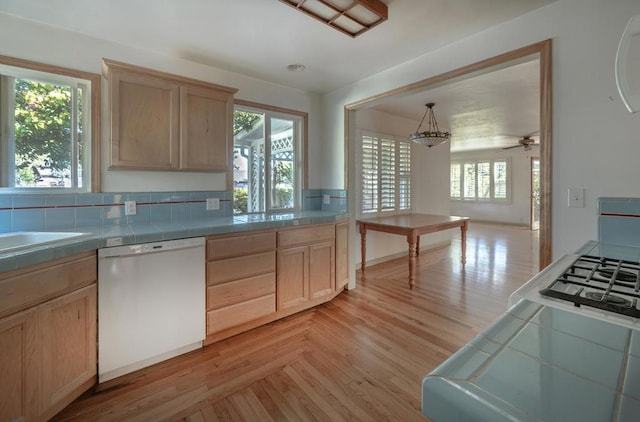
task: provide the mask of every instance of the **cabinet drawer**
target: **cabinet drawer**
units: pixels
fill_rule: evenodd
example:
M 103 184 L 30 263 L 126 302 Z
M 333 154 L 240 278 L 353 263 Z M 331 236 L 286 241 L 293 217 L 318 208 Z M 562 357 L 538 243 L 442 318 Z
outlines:
M 335 236 L 335 225 L 331 224 L 327 225 L 316 226 L 287 230 L 278 231 L 278 246 L 279 248 L 312 243 L 320 241 L 332 240 Z
M 95 282 L 97 278 L 97 264 L 95 252 L 92 252 L 62 259 L 4 273 L 0 278 L 0 317 L 40 303 Z
M 276 246 L 276 232 L 252 234 L 241 236 L 224 237 L 207 239 L 207 259 L 209 260 L 248 255 L 275 250 Z
M 275 271 L 275 251 L 235 258 L 231 258 L 215 261 L 211 261 L 207 263 L 207 283 L 211 285 L 233 280 L 243 279 L 249 277 L 262 274 L 270 273 Z
M 223 283 L 207 287 L 207 310 L 217 309 L 232 305 L 259 297 L 275 293 L 276 288 L 275 273 L 270 273 L 240 280 Z
M 269 294 L 269 295 L 257 298 L 219 309 L 207 312 L 207 334 L 214 333 L 258 318 L 269 314 L 275 312 L 276 308 L 276 303 L 275 294 Z

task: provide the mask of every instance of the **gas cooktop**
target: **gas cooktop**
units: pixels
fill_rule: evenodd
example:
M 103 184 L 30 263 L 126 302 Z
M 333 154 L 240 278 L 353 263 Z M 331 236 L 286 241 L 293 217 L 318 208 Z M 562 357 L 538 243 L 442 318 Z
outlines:
M 635 329 L 640 331 L 640 285 L 638 280 L 640 272 L 640 262 L 636 257 L 640 257 L 640 248 L 618 248 L 608 256 L 604 254 L 610 250 L 603 248 L 603 244 L 590 242 L 577 254 L 568 254 L 556 260 L 513 293 L 509 299 L 509 308 L 522 299 L 527 299 L 533 302 Z
M 585 306 L 632 317 L 640 318 L 639 300 L 640 296 L 640 263 L 619 259 L 585 255 L 581 255 L 559 276 L 546 287 L 540 290 L 540 295 L 567 301 L 578 307 Z

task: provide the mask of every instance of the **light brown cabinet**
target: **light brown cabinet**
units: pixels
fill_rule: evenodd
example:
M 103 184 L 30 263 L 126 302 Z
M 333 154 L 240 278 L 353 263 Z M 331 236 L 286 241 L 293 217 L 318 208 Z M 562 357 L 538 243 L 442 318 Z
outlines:
M 191 87 L 180 87 L 181 132 L 180 141 L 180 169 L 204 171 L 227 171 L 231 165 L 232 138 L 233 98 L 229 93 L 217 90 Z
M 332 294 L 335 290 L 335 224 L 329 224 L 292 229 L 285 229 L 278 232 L 278 247 L 277 288 L 278 310 L 296 306 L 308 301 Z
M 97 269 L 95 252 L 86 253 L 0 274 L 0 420 L 48 420 L 96 382 L 96 336 L 97 322 L 96 291 Z
M 38 389 L 39 364 L 38 359 L 37 313 L 35 308 L 0 319 L 0 420 L 7 421 L 25 420 L 26 421 L 35 420 L 38 414 L 38 399 L 37 395 Z
M 335 290 L 335 245 L 334 241 L 329 241 L 325 242 L 320 242 L 309 245 L 309 299 L 315 299 L 320 298 L 333 293 Z
M 207 241 L 207 343 L 217 338 L 216 334 L 271 314 L 276 312 L 276 231 L 265 232 L 254 232 L 248 235 L 232 235 L 210 236 Z
M 277 309 L 280 310 L 288 307 L 292 307 L 303 303 L 309 301 L 309 246 L 300 246 L 279 250 L 277 256 Z
M 334 298 L 348 281 L 348 221 L 245 233 L 209 236 L 207 240 L 207 336 L 206 345 L 328 301 Z M 336 276 L 341 282 L 336 289 Z
M 179 124 L 180 86 L 174 83 L 146 75 L 140 75 L 118 68 L 109 69 L 109 84 L 111 124 L 111 156 L 110 167 L 164 170 L 170 170 L 179 168 L 180 151 Z
M 39 307 L 39 324 L 41 347 L 41 404 L 45 419 L 51 417 L 68 404 L 68 398 L 74 396 L 74 392 L 96 376 L 96 355 L 97 288 L 95 284 L 45 303 Z
M 342 222 L 337 224 L 336 225 L 335 245 L 336 259 L 336 291 L 342 291 L 349 281 L 348 255 L 349 251 L 349 222 Z
M 230 171 L 232 163 L 232 148 L 233 96 L 237 90 L 230 88 L 104 59 L 104 69 L 109 85 L 109 103 L 111 138 L 110 168 L 121 168 L 151 170 L 210 171 Z

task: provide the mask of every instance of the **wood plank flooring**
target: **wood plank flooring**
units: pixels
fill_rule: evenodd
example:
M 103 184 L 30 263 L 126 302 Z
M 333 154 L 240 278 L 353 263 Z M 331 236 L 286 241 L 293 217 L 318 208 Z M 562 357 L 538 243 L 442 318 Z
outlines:
M 341 294 L 331 302 L 118 379 L 112 387 L 99 392 L 88 392 L 57 415 L 55 421 L 158 421 L 163 420 L 210 421 L 421 421 L 421 379 L 505 310 L 509 294 L 537 272 L 537 233 L 518 227 L 471 223 L 468 235 L 466 272 L 460 269 L 460 241 L 453 240 L 450 246 L 420 252 L 415 290 L 408 289 L 408 265 L 405 257 L 368 267 L 364 277 L 358 272 L 358 288 Z

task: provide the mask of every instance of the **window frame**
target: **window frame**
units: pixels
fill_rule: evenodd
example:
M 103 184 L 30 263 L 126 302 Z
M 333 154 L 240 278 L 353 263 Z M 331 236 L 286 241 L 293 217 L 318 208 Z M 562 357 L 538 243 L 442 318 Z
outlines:
M 449 176 L 450 174 L 449 188 L 450 200 L 457 202 L 496 203 L 500 204 L 511 203 L 512 170 L 511 157 L 502 157 L 500 158 L 489 158 L 485 159 L 481 158 L 473 159 L 452 159 L 450 163 L 450 167 Z M 506 166 L 505 198 L 496 198 L 495 163 L 504 162 Z M 479 197 L 479 186 L 481 179 L 479 176 L 479 164 L 489 164 L 489 197 Z M 465 195 L 466 184 L 465 181 L 465 170 L 466 166 L 474 166 L 474 182 L 473 197 Z M 459 177 L 458 184 L 458 189 L 461 196 L 457 197 L 452 195 L 452 176 L 454 166 L 458 166 L 458 173 Z
M 293 208 L 272 208 L 271 203 L 271 182 L 270 165 L 266 166 L 265 181 L 265 211 L 247 211 L 247 214 L 263 213 L 270 214 L 297 212 L 302 209 L 302 191 L 307 188 L 308 178 L 308 159 L 307 155 L 308 135 L 308 113 L 264 104 L 241 100 L 234 100 L 234 113 L 238 110 L 264 114 L 265 122 L 265 155 L 264 159 L 265 163 L 270 163 L 271 157 L 271 150 L 270 119 L 292 119 L 298 122 L 298 127 L 293 129 L 297 132 L 297 139 L 294 145 L 297 149 L 294 153 L 295 158 L 294 173 L 294 184 L 293 193 L 294 197 L 293 202 Z M 233 188 L 233 168 L 230 174 L 232 190 Z M 231 150 L 235 151 L 235 139 L 233 139 L 233 144 Z
M 357 212 L 357 217 L 406 214 L 411 213 L 413 204 L 412 178 L 411 169 L 413 159 L 412 154 L 412 143 L 406 139 L 401 137 L 384 133 L 361 130 L 358 130 L 357 137 L 358 142 L 356 154 L 357 158 L 357 186 L 356 190 Z M 380 141 L 383 140 L 391 141 L 395 144 L 394 171 L 394 205 L 393 209 L 382 209 L 382 194 L 381 192 L 382 174 L 378 172 L 377 193 L 378 200 L 377 206 L 375 211 L 363 211 L 363 205 L 364 195 L 363 174 L 364 166 L 363 141 L 364 137 L 378 139 L 378 152 L 381 148 Z M 402 166 L 402 160 L 401 145 L 407 146 L 409 167 Z M 401 196 L 404 191 L 409 191 L 403 195 L 407 198 L 408 206 L 401 208 L 402 203 Z M 378 158 L 378 170 L 380 170 L 382 160 Z M 402 182 L 405 182 L 406 189 L 401 188 Z
M 90 95 L 84 100 L 90 102 L 90 108 L 86 111 L 89 117 L 85 133 L 87 139 L 85 151 L 86 155 L 83 159 L 84 170 L 89 175 L 88 182 L 84 184 L 82 188 L 52 187 L 0 187 L 0 192 L 14 192 L 40 194 L 71 193 L 76 192 L 101 192 L 101 75 L 37 62 L 0 55 L 0 65 L 4 68 L 15 68 L 20 77 L 26 78 L 43 79 L 53 82 L 57 81 L 80 80 L 89 87 Z M 11 148 L 5 140 L 9 138 L 9 133 L 2 133 L 2 157 L 8 157 L 5 153 L 10 152 Z M 1 101 L 7 101 L 3 88 Z

